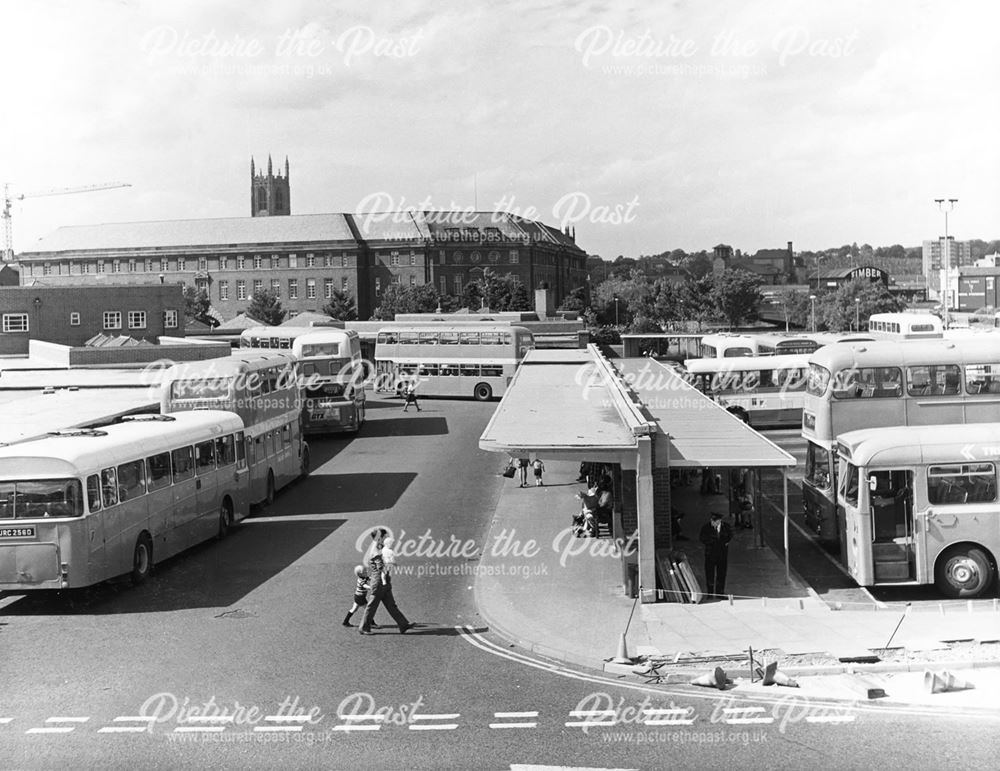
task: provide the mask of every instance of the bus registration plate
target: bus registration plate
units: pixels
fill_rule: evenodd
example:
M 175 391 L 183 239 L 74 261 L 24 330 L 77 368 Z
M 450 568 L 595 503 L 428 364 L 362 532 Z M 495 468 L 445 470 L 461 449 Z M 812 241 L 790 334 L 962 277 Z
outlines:
M 322 411 L 317 412 L 310 412 L 310 420 L 322 420 L 326 418 L 326 413 Z
M 19 527 L 4 527 L 0 528 L 0 538 L 32 538 L 36 536 L 36 531 L 35 526 L 23 526 Z

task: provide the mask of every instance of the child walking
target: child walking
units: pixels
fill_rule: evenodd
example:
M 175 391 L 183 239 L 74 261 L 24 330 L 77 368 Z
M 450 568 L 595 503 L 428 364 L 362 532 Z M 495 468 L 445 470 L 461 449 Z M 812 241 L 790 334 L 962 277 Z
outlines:
M 543 486 L 542 476 L 544 469 L 544 464 L 540 459 L 536 458 L 532 464 L 536 486 Z
M 350 622 L 352 616 L 358 609 L 362 609 L 366 607 L 368 603 L 368 592 L 370 588 L 369 578 L 369 574 L 366 568 L 362 565 L 357 565 L 354 569 L 354 573 L 356 577 L 356 582 L 352 606 L 346 615 L 342 623 L 346 627 L 352 626 Z M 377 624 L 371 624 L 377 628 Z

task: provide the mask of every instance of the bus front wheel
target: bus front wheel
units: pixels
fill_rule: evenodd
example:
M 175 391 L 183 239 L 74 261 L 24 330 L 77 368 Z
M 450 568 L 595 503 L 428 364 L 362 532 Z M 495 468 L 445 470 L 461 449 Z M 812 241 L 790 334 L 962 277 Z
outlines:
M 981 548 L 959 545 L 947 550 L 938 560 L 936 572 L 936 583 L 939 590 L 949 598 L 972 598 L 981 596 L 994 584 L 995 572 L 989 557 Z
M 152 568 L 152 542 L 148 533 L 143 532 L 140 536 L 136 543 L 133 558 L 133 565 L 131 576 L 133 584 L 138 585 L 143 583 L 149 578 Z
M 493 395 L 490 385 L 485 383 L 475 385 L 474 394 L 475 399 L 479 401 L 487 401 L 491 399 Z

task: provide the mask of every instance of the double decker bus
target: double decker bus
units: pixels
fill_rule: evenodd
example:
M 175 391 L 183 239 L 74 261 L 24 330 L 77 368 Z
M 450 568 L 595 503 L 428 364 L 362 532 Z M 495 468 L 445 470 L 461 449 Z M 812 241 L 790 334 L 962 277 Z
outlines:
M 842 543 L 843 522 L 836 506 L 835 442 L 839 435 L 864 428 L 919 425 L 964 424 L 1000 421 L 1000 346 L 986 338 L 955 338 L 847 343 L 823 347 L 810 356 L 809 374 L 803 409 L 802 435 L 807 444 L 802 494 L 807 526 L 832 549 Z
M 97 428 L 65 429 L 0 449 L 0 590 L 15 591 L 85 587 L 129 572 L 137 584 L 149 576 L 154 560 L 163 560 L 216 535 L 224 536 L 232 525 L 247 516 L 249 492 L 243 421 L 232 412 L 201 411 L 174 415 L 141 415 L 121 417 L 121 422 Z
M 852 577 L 862 586 L 935 584 L 940 593 L 952 598 L 972 598 L 986 595 L 995 585 L 1000 547 L 1000 504 L 997 497 L 997 459 L 1000 455 L 1000 423 L 897 427 L 852 431 L 838 436 L 839 478 L 838 504 L 844 513 L 847 566 Z
M 303 393 L 303 431 L 306 435 L 349 432 L 356 433 L 365 421 L 364 374 L 360 340 L 358 332 L 326 327 L 255 327 L 242 331 L 240 338 L 240 349 L 289 349 L 296 359 Z
M 691 359 L 684 362 L 685 378 L 701 391 L 723 406 L 744 418 L 749 424 L 758 427 L 800 426 L 809 363 L 806 355 L 771 355 L 722 359 Z
M 526 328 L 508 324 L 476 323 L 456 324 L 438 322 L 429 324 L 388 326 L 378 332 L 375 353 L 377 378 L 380 390 L 400 393 L 407 382 L 416 383 L 420 396 L 471 396 L 480 401 L 486 401 L 504 394 L 517 366 L 534 343 L 532 335 Z
M 174 364 L 163 377 L 161 412 L 167 414 L 200 409 L 225 410 L 238 414 L 245 424 L 247 460 L 250 478 L 250 499 L 252 503 L 273 503 L 275 492 L 309 471 L 309 449 L 304 437 L 301 424 L 302 402 L 294 357 L 291 353 L 267 352 L 242 349 L 226 357 Z

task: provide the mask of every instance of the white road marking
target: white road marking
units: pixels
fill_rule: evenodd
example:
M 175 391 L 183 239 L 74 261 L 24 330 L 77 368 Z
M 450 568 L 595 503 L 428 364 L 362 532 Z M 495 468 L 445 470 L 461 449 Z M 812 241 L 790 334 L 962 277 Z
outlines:
M 757 717 L 755 718 L 726 718 L 723 722 L 732 725 L 755 724 L 770 724 L 774 722 L 774 718 L 770 717 Z
M 572 721 L 563 723 L 567 727 L 587 727 L 610 726 L 617 725 L 615 720 L 608 721 L 604 720 L 603 721 L 593 720 L 584 720 L 582 721 Z
M 137 721 L 146 722 L 152 722 L 156 721 L 156 716 L 118 716 L 114 718 L 113 722 L 133 722 Z
M 220 715 L 216 716 L 210 715 L 200 716 L 196 715 L 194 716 L 188 716 L 184 721 L 188 723 L 230 723 L 234 722 L 235 715 Z
M 276 715 L 274 716 L 265 716 L 265 721 L 280 722 L 307 722 L 312 719 L 310 716 Z
M 0 718 L 0 724 L 7 724 L 13 721 L 13 718 L 7 717 L 3 717 L 5 718 Z
M 574 717 L 605 716 L 615 716 L 615 710 L 574 710 L 569 712 L 569 716 Z
M 98 729 L 98 733 L 132 733 L 149 732 L 151 728 L 144 726 L 105 726 Z
M 519 723 L 490 723 L 489 728 L 493 729 L 516 728 L 533 728 L 537 727 L 537 722 L 523 722 Z
M 494 718 L 508 718 L 531 717 L 538 717 L 539 713 L 538 711 L 524 711 L 520 712 L 494 712 Z
M 357 731 L 379 731 L 382 725 L 376 724 L 373 725 L 369 724 L 342 724 L 340 725 L 333 726 L 331 730 L 344 732 Z
M 27 734 L 45 734 L 68 733 L 75 730 L 75 726 L 63 726 L 61 727 L 41 727 L 31 728 L 26 731 Z
M 459 718 L 461 713 L 443 714 L 429 714 L 425 713 L 423 714 L 416 714 L 412 715 L 412 720 L 453 720 Z
M 221 732 L 225 730 L 225 726 L 178 726 L 174 728 L 174 732 L 182 733 L 181 732 L 187 733 L 200 732 Z
M 89 717 L 48 717 L 45 722 L 47 723 L 84 723 L 89 721 Z
M 411 724 L 407 727 L 411 730 L 453 730 L 458 728 L 458 724 Z
M 377 722 L 385 719 L 385 714 L 369 714 L 363 715 L 348 714 L 340 716 L 342 720 L 351 721 L 357 721 L 372 720 Z
M 263 725 L 261 726 L 254 726 L 253 731 L 256 732 L 299 732 L 303 730 L 303 725 Z
M 806 716 L 806 721 L 812 723 L 846 723 L 855 721 L 856 716 L 852 715 L 819 715 L 815 716 Z
M 755 706 L 747 706 L 749 707 L 729 708 L 725 708 L 721 711 L 728 714 L 738 714 L 754 712 L 763 712 L 765 711 L 763 707 Z

